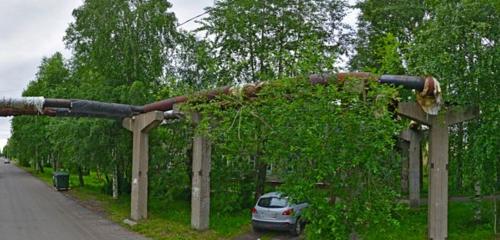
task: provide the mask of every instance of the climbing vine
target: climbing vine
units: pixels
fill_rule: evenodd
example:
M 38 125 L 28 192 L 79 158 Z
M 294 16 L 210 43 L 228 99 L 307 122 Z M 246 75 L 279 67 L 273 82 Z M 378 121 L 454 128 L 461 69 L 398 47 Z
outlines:
M 204 117 L 197 131 L 210 137 L 213 142 L 212 165 L 212 185 L 214 196 L 212 201 L 219 210 L 230 211 L 252 201 L 254 197 L 249 194 L 258 182 L 258 163 L 265 162 L 267 177 L 279 180 L 282 184 L 276 189 L 287 194 L 294 201 L 306 201 L 311 205 L 304 217 L 310 223 L 307 228 L 307 234 L 309 238 L 345 239 L 350 233 L 362 231 L 366 227 L 373 224 L 380 226 L 391 223 L 391 210 L 394 206 L 398 183 L 396 179 L 399 163 L 391 158 L 395 136 L 400 126 L 387 107 L 396 96 L 396 90 L 370 82 L 366 95 L 340 88 L 336 85 L 312 85 L 304 78 L 279 80 L 265 85 L 256 97 L 246 97 L 240 94 L 222 97 L 201 105 L 199 99 L 192 101 L 187 108 L 192 111 L 201 111 Z

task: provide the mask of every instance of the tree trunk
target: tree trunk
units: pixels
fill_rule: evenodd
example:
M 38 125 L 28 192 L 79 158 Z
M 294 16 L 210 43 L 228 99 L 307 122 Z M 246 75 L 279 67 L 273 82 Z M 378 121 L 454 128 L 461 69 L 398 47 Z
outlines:
M 410 146 L 409 142 L 401 139 L 399 141 L 400 154 L 401 158 L 401 193 L 404 195 L 408 194 L 409 190 L 409 146 Z M 394 155 L 398 153 L 394 151 L 392 158 L 395 160 L 396 158 Z
M 360 238 L 356 231 L 353 230 L 350 235 L 349 238 L 351 240 L 359 240 Z
M 43 162 L 42 160 L 37 159 L 36 161 L 38 166 L 38 170 L 40 173 L 44 173 Z
M 51 165 L 52 168 L 54 172 L 57 171 L 57 166 L 56 166 L 57 164 L 54 153 L 51 153 L 49 156 L 50 161 Z
M 78 166 L 78 170 L 79 186 L 82 187 L 84 186 L 84 184 L 83 171 L 81 165 Z
M 186 161 L 187 169 L 186 167 L 187 174 L 189 178 L 189 186 L 192 186 L 193 172 L 192 173 L 193 165 L 193 150 L 192 145 L 186 149 Z M 189 191 L 191 195 L 191 193 L 193 191 Z M 191 197 L 192 196 L 189 196 L 189 200 Z
M 267 165 L 266 163 L 262 162 L 262 161 L 259 156 L 254 156 L 254 160 L 256 163 L 256 181 L 255 196 L 255 200 L 257 200 L 263 193 L 264 195 L 266 177 Z
M 458 140 L 457 147 L 456 160 L 457 164 L 456 173 L 456 189 L 459 193 L 460 192 L 462 191 L 463 183 L 462 185 L 463 179 L 463 175 L 462 171 L 463 165 L 463 159 L 462 155 L 464 142 L 464 128 L 463 123 L 459 123 L 458 130 Z
M 475 185 L 474 186 L 475 194 L 474 201 L 476 205 L 475 208 L 474 215 L 474 219 L 479 222 L 481 219 L 481 186 L 480 181 L 476 181 Z
M 494 202 L 494 231 L 495 235 L 499 234 L 498 229 L 499 231 L 500 225 L 499 219 L 500 217 L 500 212 L 498 209 L 498 202 L 500 199 L 497 198 L 497 193 L 499 189 L 498 189 L 500 186 L 500 166 L 498 166 L 498 162 L 495 166 L 497 171 L 495 179 L 496 179 L 497 183 L 493 188 Z M 496 237 L 500 237 L 500 236 L 498 236 Z
M 118 189 L 118 170 L 117 166 L 115 166 L 112 181 L 112 198 L 114 199 L 118 199 L 118 194 L 119 196 Z
M 498 234 L 499 220 L 498 222 L 499 214 L 499 213 L 497 205 L 497 196 L 495 192 L 494 196 L 494 200 L 493 198 L 494 202 L 494 232 L 496 236 Z
M 117 157 L 117 152 L 116 148 L 113 148 L 111 154 L 114 164 L 113 174 L 112 179 L 112 198 L 114 199 L 118 199 L 119 195 L 119 185 L 118 181 L 119 175 Z

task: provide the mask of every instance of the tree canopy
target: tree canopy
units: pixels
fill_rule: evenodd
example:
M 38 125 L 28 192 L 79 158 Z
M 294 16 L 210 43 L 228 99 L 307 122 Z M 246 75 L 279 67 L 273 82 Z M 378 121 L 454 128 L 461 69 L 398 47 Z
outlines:
M 73 53 L 67 60 L 59 53 L 42 59 L 38 72 L 22 95 L 58 98 L 86 99 L 133 104 L 139 104 L 220 86 L 267 81 L 255 98 L 239 94 L 219 97 L 211 101 L 194 97 L 182 107 L 187 111 L 200 111 L 205 118 L 196 128 L 188 121 L 172 121 L 154 130 L 150 137 L 150 195 L 166 204 L 176 199 L 189 200 L 192 138 L 195 133 L 207 135 L 213 143 L 212 164 L 213 214 L 227 214 L 253 206 L 256 195 L 268 190 L 281 190 L 297 201 L 307 200 L 311 206 L 304 216 L 309 222 L 305 234 L 312 239 L 345 239 L 352 234 L 376 226 L 382 231 L 398 224 L 396 210 L 402 206 L 397 202 L 402 196 L 400 180 L 401 165 L 395 147 L 399 131 L 409 123 L 395 116 L 392 108 L 395 101 L 413 100 L 412 92 L 372 83 L 362 84 L 362 91 L 350 89 L 349 84 L 360 84 L 357 79 L 346 79 L 346 85 L 312 85 L 304 78 L 311 73 L 335 72 L 342 54 L 349 53 L 348 69 L 392 74 L 433 75 L 440 80 L 446 104 L 459 106 L 476 105 L 482 110 L 479 119 L 450 128 L 450 166 L 451 192 L 470 195 L 479 181 L 485 194 L 500 191 L 499 130 L 500 108 L 498 70 L 500 56 L 499 41 L 500 26 L 499 5 L 491 1 L 409 1 L 362 0 L 352 7 L 360 10 L 356 33 L 342 22 L 349 7 L 346 0 L 287 1 L 283 0 L 220 0 L 207 9 L 207 16 L 200 20 L 200 28 L 194 32 L 179 30 L 170 2 L 163 0 L 88 0 L 73 12 L 75 21 L 68 26 L 64 40 Z M 20 115 L 12 120 L 12 135 L 2 153 L 40 171 L 49 166 L 79 174 L 81 186 L 85 184 L 82 177 L 90 171 L 97 172 L 103 183 L 103 191 L 111 195 L 112 178 L 117 179 L 121 194 L 126 196 L 130 190 L 131 154 L 131 134 L 124 129 L 119 121 L 100 119 L 54 119 Z M 277 187 L 266 185 L 266 178 L 276 178 L 283 183 Z

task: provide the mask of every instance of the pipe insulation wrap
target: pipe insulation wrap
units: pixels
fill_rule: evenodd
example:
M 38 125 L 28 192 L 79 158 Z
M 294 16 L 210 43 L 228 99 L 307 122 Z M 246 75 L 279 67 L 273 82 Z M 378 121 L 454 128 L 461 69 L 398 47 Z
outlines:
M 104 118 L 113 119 L 111 118 L 121 119 L 121 117 L 112 117 L 108 114 L 102 113 L 88 113 L 74 112 L 68 109 L 60 108 L 56 108 L 58 109 L 52 109 L 54 112 L 54 116 L 61 117 L 83 117 L 100 118 Z
M 10 108 L 16 110 L 31 110 L 39 112 L 37 113 L 42 113 L 43 111 L 43 107 L 45 99 L 44 97 L 24 97 L 20 98 L 4 98 L 0 99 L 0 108 Z
M 134 115 L 134 111 L 132 110 L 132 106 L 124 104 L 110 103 L 106 103 L 94 101 L 84 100 L 73 100 L 71 103 L 71 112 L 76 113 L 76 115 L 80 114 L 91 115 L 96 115 L 106 117 L 121 117 L 119 118 L 128 117 Z
M 44 107 L 47 108 L 68 108 L 68 110 L 71 106 L 71 101 L 66 99 L 58 99 L 46 98 L 44 103 Z
M 425 82 L 423 78 L 417 76 L 395 75 L 383 75 L 378 79 L 379 83 L 386 84 L 392 84 L 398 86 L 402 86 L 408 89 L 414 89 L 418 91 L 422 91 L 424 87 Z

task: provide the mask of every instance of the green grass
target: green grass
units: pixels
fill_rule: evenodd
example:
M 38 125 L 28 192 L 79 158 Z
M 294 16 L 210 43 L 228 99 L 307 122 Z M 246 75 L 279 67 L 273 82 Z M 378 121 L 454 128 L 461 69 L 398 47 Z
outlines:
M 232 215 L 222 215 L 212 211 L 210 222 L 210 230 L 202 232 L 193 231 L 190 226 L 190 201 L 181 201 L 165 202 L 155 199 L 149 199 L 149 218 L 132 227 L 122 224 L 123 219 L 128 218 L 130 209 L 130 199 L 127 195 L 116 200 L 101 192 L 103 181 L 99 180 L 94 172 L 84 177 L 86 186 L 78 188 L 78 178 L 74 174 L 70 176 L 70 182 L 71 190 L 67 194 L 93 209 L 104 213 L 110 219 L 130 229 L 153 239 L 180 239 L 184 240 L 211 239 L 230 239 L 250 231 L 249 219 L 250 220 L 249 212 L 246 208 L 239 213 Z M 485 240 L 494 239 L 492 221 L 492 202 L 484 202 L 481 206 L 484 218 L 480 223 L 473 220 L 474 210 L 474 203 L 466 203 L 452 202 L 449 206 L 449 240 L 457 239 L 462 240 L 476 239 Z M 385 240 L 398 239 L 418 240 L 427 239 L 427 206 L 416 209 L 405 208 L 397 212 L 399 225 L 385 230 L 375 225 L 364 234 L 363 240 Z M 45 167 L 45 173 L 36 173 L 31 169 L 24 169 L 51 185 L 52 181 L 52 169 Z M 261 239 L 271 239 L 276 233 L 265 234 Z M 499 235 L 496 239 L 500 239 Z
M 212 212 L 210 223 L 210 230 L 200 232 L 192 230 L 190 226 L 190 203 L 186 201 L 163 202 L 156 199 L 149 199 L 149 206 L 148 219 L 141 221 L 136 225 L 131 227 L 122 223 L 123 220 L 129 217 L 130 205 L 130 197 L 126 196 L 115 199 L 101 191 L 103 183 L 93 172 L 88 176 L 84 176 L 85 187 L 78 187 L 78 177 L 74 174 L 70 175 L 70 189 L 66 194 L 93 210 L 104 213 L 109 219 L 118 223 L 125 227 L 151 238 L 160 240 L 169 239 L 189 240 L 206 239 L 231 239 L 250 230 L 249 223 L 250 219 L 249 210 L 246 209 L 239 213 L 231 215 L 223 215 Z M 43 173 L 37 173 L 33 170 L 29 168 L 24 169 L 48 184 L 52 186 L 52 168 L 45 168 Z
M 473 219 L 474 213 L 474 203 L 452 202 L 449 205 L 448 225 L 449 235 L 448 239 L 470 240 L 474 239 L 481 240 L 489 240 L 500 239 L 500 235 L 496 239 L 493 232 L 493 212 L 492 210 L 493 202 L 483 202 L 481 205 L 483 220 L 478 222 Z M 418 209 L 411 209 L 405 208 L 399 212 L 399 225 L 382 231 L 381 228 L 373 227 L 365 234 L 363 239 L 370 240 L 390 240 L 395 239 L 420 240 L 427 239 L 427 207 L 424 206 Z

